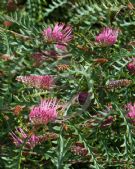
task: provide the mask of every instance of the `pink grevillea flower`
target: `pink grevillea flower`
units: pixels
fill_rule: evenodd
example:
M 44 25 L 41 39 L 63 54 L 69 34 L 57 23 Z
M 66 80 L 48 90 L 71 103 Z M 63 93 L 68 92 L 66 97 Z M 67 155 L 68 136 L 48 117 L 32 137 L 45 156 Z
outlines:
M 53 29 L 50 27 L 49 27 L 46 29 L 44 29 L 43 34 L 44 37 L 50 42 L 66 43 L 70 42 L 71 41 L 73 36 L 72 34 L 72 30 L 71 26 L 68 25 L 67 27 L 65 24 L 61 23 L 63 24 L 60 24 L 56 23 Z
M 43 99 L 45 100 L 41 100 L 41 102 L 39 106 L 33 107 L 29 115 L 29 118 L 32 123 L 36 125 L 47 124 L 49 122 L 54 121 L 57 117 L 58 112 L 57 114 L 58 105 L 56 99 Z
M 127 118 L 128 116 L 131 120 L 132 118 L 132 122 L 135 123 L 135 103 L 133 104 L 129 103 L 126 105 L 127 113 Z
M 110 28 L 104 28 L 102 32 L 98 35 L 96 37 L 96 42 L 99 43 L 100 43 L 105 46 L 109 46 L 115 44 L 117 40 L 118 34 L 118 30 L 114 29 L 114 30 Z
M 132 58 L 132 62 L 131 62 L 127 65 L 127 69 L 128 69 L 130 73 L 135 74 L 135 58 Z
M 22 128 L 17 128 L 15 132 L 16 133 L 12 132 L 10 134 L 11 138 L 12 137 L 14 144 L 18 147 L 22 145 L 23 144 L 24 144 L 26 148 L 34 148 L 38 143 L 39 145 L 40 141 L 39 137 L 34 135 L 35 134 L 30 135 L 26 134 Z
M 26 76 L 18 76 L 16 79 L 16 80 L 32 87 L 43 89 L 50 89 L 50 87 L 52 87 L 54 83 L 54 79 L 52 75 L 30 75 Z

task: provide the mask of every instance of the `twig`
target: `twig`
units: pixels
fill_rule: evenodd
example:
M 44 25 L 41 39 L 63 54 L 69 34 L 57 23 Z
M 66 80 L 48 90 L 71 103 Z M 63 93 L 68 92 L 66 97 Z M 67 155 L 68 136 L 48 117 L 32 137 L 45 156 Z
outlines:
M 24 40 L 29 40 L 34 38 L 27 36 L 26 36 L 13 31 L 5 29 L 0 27 L 0 31 L 3 32 L 8 32 L 14 35 L 15 36 L 16 36 L 23 39 Z

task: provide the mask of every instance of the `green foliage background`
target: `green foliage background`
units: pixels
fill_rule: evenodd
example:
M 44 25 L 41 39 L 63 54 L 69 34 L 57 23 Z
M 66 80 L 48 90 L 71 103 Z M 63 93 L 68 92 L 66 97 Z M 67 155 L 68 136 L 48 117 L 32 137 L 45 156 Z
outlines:
M 135 49 L 133 45 L 129 45 L 130 42 L 135 41 L 135 2 L 127 0 L 51 0 L 15 0 L 14 9 L 11 9 L 11 3 L 9 6 L 9 1 L 3 0 L 0 6 L 0 87 L 0 128 L 1 126 L 0 139 L 1 150 L 0 153 L 0 169 L 23 169 L 35 169 L 39 168 L 44 169 L 75 169 L 79 168 L 84 169 L 134 169 L 135 163 L 135 127 L 127 117 L 125 112 L 124 105 L 135 100 L 135 95 L 134 91 L 135 85 L 135 77 L 128 72 L 126 65 L 130 62 L 132 57 L 135 56 Z M 10 138 L 9 133 L 19 126 L 28 131 L 32 131 L 32 125 L 29 123 L 28 116 L 31 106 L 39 103 L 41 97 L 56 97 L 68 105 L 66 110 L 55 123 L 50 124 L 36 131 L 40 135 L 52 132 L 58 134 L 58 139 L 52 141 L 49 140 L 31 150 L 25 156 L 23 144 L 20 148 L 15 147 Z M 68 53 L 59 53 L 61 59 L 52 59 L 48 62 L 44 62 L 38 67 L 34 66 L 34 61 L 31 57 L 33 53 L 52 49 L 53 45 L 46 44 L 42 36 L 42 31 L 50 25 L 52 26 L 57 22 L 63 22 L 72 25 L 73 29 L 74 38 L 68 49 Z M 52 74 L 56 76 L 56 85 L 54 89 L 50 91 L 38 90 L 21 84 L 15 80 L 17 76 L 35 74 L 39 75 Z M 103 27 L 108 27 L 119 28 L 120 31 L 118 41 L 113 47 L 102 47 L 95 44 L 95 36 L 100 32 Z M 119 80 L 126 79 L 133 81 L 128 87 L 109 90 L 105 87 L 110 80 Z M 89 105 L 85 107 L 74 101 L 74 97 L 81 91 L 87 91 L 91 93 Z M 82 156 L 76 155 L 71 152 L 71 147 L 76 142 L 83 143 L 88 152 L 88 156 Z M 114 119 L 112 125 L 101 129 L 101 125 L 110 114 Z M 14 116 L 13 109 L 17 104 L 25 107 L 18 116 Z M 63 71 L 59 71 L 55 68 L 60 64 L 68 64 L 70 69 Z M 103 58 L 108 59 L 108 63 L 98 64 L 93 61 L 98 58 Z M 110 102 L 112 105 L 112 110 L 106 115 L 104 111 Z M 14 24 L 9 27 L 4 27 L 3 22 L 8 20 Z M 8 61 L 2 60 L 3 56 L 11 57 Z M 133 4 L 134 8 L 130 8 L 129 3 Z M 64 126 L 68 126 L 66 130 Z

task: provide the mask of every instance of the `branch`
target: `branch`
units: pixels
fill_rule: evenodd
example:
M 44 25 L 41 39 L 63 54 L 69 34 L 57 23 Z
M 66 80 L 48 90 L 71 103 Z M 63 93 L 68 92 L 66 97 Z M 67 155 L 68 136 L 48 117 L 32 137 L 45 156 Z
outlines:
M 3 32 L 8 32 L 12 34 L 16 37 L 22 38 L 24 40 L 29 40 L 34 38 L 27 36 L 26 36 L 13 31 L 5 29 L 1 27 L 0 26 L 0 31 Z

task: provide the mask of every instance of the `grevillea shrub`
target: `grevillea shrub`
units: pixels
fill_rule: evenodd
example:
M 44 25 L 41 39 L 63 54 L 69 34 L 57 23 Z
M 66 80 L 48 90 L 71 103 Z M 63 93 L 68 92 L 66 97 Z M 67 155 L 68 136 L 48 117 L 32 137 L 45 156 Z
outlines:
M 135 169 L 135 58 L 135 5 L 133 1 L 125 0 L 104 0 L 100 1 L 96 0 L 55 0 L 51 1 L 47 0 L 3 0 L 0 4 L 0 109 L 0 169 L 7 169 L 88 169 Z

